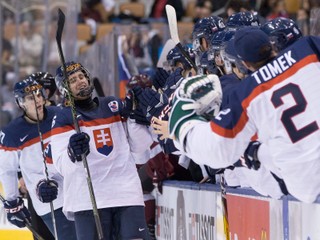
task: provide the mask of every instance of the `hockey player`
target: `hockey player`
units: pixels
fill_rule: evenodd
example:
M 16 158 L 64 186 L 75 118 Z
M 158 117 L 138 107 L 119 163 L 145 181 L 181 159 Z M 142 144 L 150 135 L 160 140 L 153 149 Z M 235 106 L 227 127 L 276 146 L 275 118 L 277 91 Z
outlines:
M 46 72 L 36 72 L 31 75 L 32 79 L 36 80 L 43 88 L 45 92 L 45 106 L 47 106 L 56 105 L 54 101 L 49 99 L 51 99 L 51 98 L 54 94 L 56 90 L 56 86 L 54 80 L 54 78 L 50 73 Z M 28 202 L 28 209 L 31 215 L 31 223 L 34 229 L 44 238 L 49 240 L 54 238 L 51 233 L 43 222 L 41 218 L 36 213 L 33 207 L 32 202 L 28 193 L 29 192 L 23 192 L 24 190 L 25 189 L 20 187 L 19 189 L 20 193 L 22 191 L 27 198 Z M 19 179 L 19 184 L 23 186 L 24 185 L 24 181 L 20 173 L 20 171 L 18 175 Z
M 289 46 L 302 37 L 302 33 L 301 31 L 295 22 L 291 19 L 286 18 L 282 17 L 278 17 L 267 22 L 260 27 L 262 31 L 264 31 L 269 37 L 275 51 L 278 52 Z
M 182 111 L 185 105 L 196 102 L 198 96 L 189 97 L 185 93 L 192 90 L 186 86 L 177 92 L 169 122 L 170 131 L 174 136 L 178 146 L 197 162 L 206 164 L 214 168 L 228 166 L 241 156 L 246 149 L 252 136 L 257 133 L 262 144 L 252 157 L 257 155 L 263 165 L 271 170 L 272 165 L 280 171 L 290 193 L 299 200 L 309 203 L 315 201 L 320 191 L 320 180 L 316 177 L 320 169 L 318 154 L 320 147 L 318 143 L 320 115 L 318 94 L 320 85 L 317 81 L 317 77 L 320 73 L 319 68 L 319 61 L 320 43 L 319 38 L 313 37 L 302 38 L 281 52 L 275 57 L 268 36 L 259 29 L 248 27 L 237 31 L 235 35 L 235 43 L 236 51 L 246 67 L 250 69 L 253 73 L 241 82 L 241 87 L 234 90 L 230 96 L 238 101 L 232 101 L 209 123 L 203 121 L 200 117 L 196 115 L 194 110 Z M 247 157 L 248 166 L 255 166 L 256 162 Z M 215 160 L 208 160 L 206 156 L 215 155 Z M 207 81 L 204 77 L 198 81 Z M 301 181 L 301 175 L 306 177 Z
M 66 65 L 67 80 L 65 79 L 62 67 L 58 67 L 55 79 L 60 93 L 64 95 L 69 94 L 73 97 L 76 114 L 76 121 L 72 117 L 72 106 L 64 109 L 55 117 L 52 129 L 52 152 L 54 164 L 64 178 L 64 212 L 69 219 L 74 219 L 78 240 L 93 240 L 98 238 L 92 204 L 87 183 L 87 177 L 82 160 L 85 155 L 87 161 L 96 202 L 100 217 L 104 239 L 111 239 L 114 233 L 122 239 L 147 239 L 148 233 L 144 214 L 144 204 L 141 186 L 132 153 L 138 154 L 146 151 L 152 143 L 152 139 L 145 125 L 137 125 L 130 117 L 124 125 L 121 116 L 123 109 L 123 104 L 121 100 L 113 96 L 92 98 L 93 85 L 88 70 L 79 63 L 69 61 Z M 75 121 L 79 122 L 80 132 L 75 131 Z
M 249 26 L 256 26 L 256 27 L 260 26 L 260 22 L 257 14 L 253 13 L 249 11 L 243 11 L 234 13 L 230 16 L 229 16 L 226 22 L 226 29 L 233 31 L 235 31 L 240 28 L 242 27 Z
M 35 210 L 49 228 L 52 234 L 54 234 L 54 227 L 49 202 L 53 202 L 54 214 L 58 237 L 60 239 L 76 239 L 74 223 L 67 220 L 62 212 L 63 196 L 63 178 L 55 169 L 52 163 L 51 153 L 50 148 L 43 149 L 44 146 L 49 146 L 50 138 L 51 123 L 55 113 L 60 110 L 56 107 L 44 107 L 45 102 L 44 93 L 42 86 L 34 80 L 33 75 L 14 85 L 14 93 L 17 105 L 23 110 L 24 114 L 11 122 L 2 131 L 0 137 L 0 180 L 4 189 L 6 200 L 4 207 L 7 213 L 8 221 L 19 227 L 25 227 L 25 218 L 30 219 L 30 215 L 22 200 L 19 196 L 17 180 L 17 173 L 19 166 Z M 48 173 L 48 179 L 45 177 Z
M 192 40 L 193 48 L 197 55 L 200 56 L 200 53 L 208 50 L 210 42 L 211 37 L 216 33 L 225 29 L 225 25 L 222 18 L 220 17 L 214 16 L 210 16 L 212 17 L 206 17 L 199 20 L 195 23 L 192 34 Z

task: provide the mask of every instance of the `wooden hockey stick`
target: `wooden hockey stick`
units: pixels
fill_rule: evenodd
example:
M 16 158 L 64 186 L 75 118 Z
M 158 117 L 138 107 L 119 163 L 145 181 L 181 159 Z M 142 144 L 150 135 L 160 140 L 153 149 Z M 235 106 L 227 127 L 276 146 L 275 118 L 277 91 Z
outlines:
M 190 66 L 190 67 L 194 68 L 195 71 L 197 71 L 197 67 L 190 57 L 189 55 L 184 49 L 180 42 L 178 34 L 177 21 L 176 13 L 175 8 L 168 4 L 165 6 L 166 10 L 167 17 L 170 33 L 171 38 L 179 49 L 182 54 L 185 58 Z
M 30 222 L 26 217 L 27 216 L 24 216 L 24 220 L 27 228 L 31 231 L 35 238 L 39 240 L 45 240 L 44 238 L 40 236 L 38 232 L 33 228 Z M 5 198 L 0 194 L 0 200 L 4 203 L 6 202 Z
M 80 129 L 78 121 L 73 97 L 70 92 L 69 86 L 67 82 L 67 78 L 68 78 L 66 70 L 66 65 L 64 56 L 61 43 L 62 35 L 63 30 L 65 22 L 65 16 L 61 9 L 58 9 L 58 19 L 56 36 L 56 40 L 59 54 L 61 63 L 62 65 L 65 82 L 64 80 L 64 87 L 67 94 L 67 97 L 70 102 L 70 104 L 72 115 L 74 126 L 77 133 L 80 133 Z M 93 213 L 97 230 L 99 240 L 103 240 L 103 233 L 100 219 L 97 207 L 96 200 L 93 187 L 88 164 L 86 157 L 83 153 L 82 155 L 82 161 L 87 175 L 86 177 L 91 201 L 93 210 Z

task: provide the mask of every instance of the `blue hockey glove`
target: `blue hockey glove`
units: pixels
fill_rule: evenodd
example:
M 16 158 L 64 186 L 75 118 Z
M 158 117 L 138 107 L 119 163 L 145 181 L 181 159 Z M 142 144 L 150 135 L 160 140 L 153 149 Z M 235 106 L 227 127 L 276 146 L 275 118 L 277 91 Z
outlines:
M 81 132 L 72 135 L 69 140 L 68 150 L 68 154 L 72 162 L 78 161 L 82 161 L 82 154 L 84 154 L 87 156 L 90 152 L 89 144 L 90 138 L 88 134 L 83 132 Z
M 139 97 L 142 93 L 144 89 L 139 86 L 137 86 L 132 89 L 131 90 L 134 97 L 134 98 L 139 99 Z
M 133 90 L 129 90 L 123 102 L 123 107 L 121 111 L 121 116 L 126 118 L 130 117 L 129 116 L 132 112 L 134 108 L 135 103 L 134 102 L 134 95 L 132 91 Z
M 46 203 L 51 202 L 57 198 L 58 192 L 58 184 L 56 181 L 52 180 L 50 180 L 42 179 L 42 181 L 41 179 L 37 185 L 36 190 L 36 192 L 38 197 L 41 202 Z
M 145 117 L 145 115 L 140 107 L 139 107 L 133 111 L 130 115 L 130 118 L 135 120 L 136 123 L 142 125 L 150 125 L 150 121 Z
M 158 117 L 163 109 L 168 103 L 168 99 L 166 95 L 165 94 L 161 94 L 149 88 L 150 89 L 145 89 L 139 97 L 139 103 L 141 107 L 145 114 L 146 118 L 150 121 L 153 116 Z
M 177 68 L 168 78 L 166 83 L 163 89 L 163 92 L 168 96 L 170 96 L 180 84 L 183 79 L 182 73 L 183 69 L 181 68 Z
M 30 223 L 31 222 L 31 218 L 30 214 L 28 210 L 24 205 L 24 202 L 22 198 L 20 197 L 19 197 L 15 200 L 9 201 L 5 201 L 4 203 L 4 207 L 5 211 L 7 214 L 7 218 L 10 223 L 20 228 L 22 228 L 26 226 L 26 221 Z
M 244 155 L 245 163 L 248 167 L 249 169 L 254 168 L 252 169 L 257 170 L 260 168 L 261 164 L 258 158 L 258 150 L 261 144 L 261 143 L 257 141 L 254 141 L 250 142 L 246 150 L 245 151 Z
M 152 83 L 156 90 L 161 89 L 164 87 L 167 80 L 169 76 L 169 73 L 165 70 L 162 68 L 157 68 L 156 72 L 152 80 Z

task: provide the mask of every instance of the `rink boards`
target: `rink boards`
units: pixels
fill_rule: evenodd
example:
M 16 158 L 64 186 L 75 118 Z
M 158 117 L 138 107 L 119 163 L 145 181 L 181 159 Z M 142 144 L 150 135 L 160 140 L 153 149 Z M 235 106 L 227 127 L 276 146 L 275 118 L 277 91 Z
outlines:
M 251 189 L 231 189 L 227 188 L 227 201 L 229 225 L 229 232 L 230 240 L 266 240 L 273 239 L 308 240 L 316 240 L 320 239 L 319 223 L 320 223 L 320 203 L 306 204 L 297 201 L 290 197 L 285 197 L 280 200 L 275 200 L 259 195 Z M 203 239 L 210 240 L 225 240 L 220 188 L 219 185 L 207 184 L 200 184 L 192 182 L 176 181 L 165 181 L 163 187 L 163 193 L 154 192 L 157 204 L 156 211 L 156 232 L 158 240 L 199 240 Z M 8 222 L 2 204 L 0 206 L 0 240 L 31 240 L 32 236 L 27 228 L 19 229 Z
M 250 189 L 227 189 L 227 200 L 230 240 L 263 240 L 276 239 L 305 240 L 316 240 L 320 239 L 320 232 L 318 228 L 320 221 L 320 206 L 318 203 L 310 204 L 305 204 L 297 201 L 290 196 L 280 200 L 276 200 L 261 196 Z M 221 194 L 219 185 L 205 184 L 200 184 L 188 182 L 174 181 L 165 181 L 163 188 L 163 194 L 156 193 L 157 205 L 156 217 L 157 222 L 156 229 L 157 239 L 161 240 L 178 239 L 191 240 L 204 239 L 208 240 L 213 239 L 220 240 L 225 239 L 221 200 Z

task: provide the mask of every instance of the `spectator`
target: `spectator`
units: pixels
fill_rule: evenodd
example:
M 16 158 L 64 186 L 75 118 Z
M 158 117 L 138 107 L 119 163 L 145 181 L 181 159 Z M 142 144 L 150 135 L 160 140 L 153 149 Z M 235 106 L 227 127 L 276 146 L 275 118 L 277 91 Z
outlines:
M 289 15 L 286 9 L 285 1 L 283 0 L 278 0 L 280 1 L 276 1 L 272 6 L 271 11 L 266 17 L 267 20 L 271 20 L 278 17 L 282 17 L 289 18 Z
M 166 15 L 165 6 L 167 4 L 172 6 L 175 8 L 177 17 L 177 20 L 180 21 L 184 15 L 184 10 L 183 5 L 181 0 L 155 0 L 152 5 L 151 10 L 149 17 L 152 18 L 160 20 L 162 19 L 166 19 Z
M 21 29 L 20 34 L 18 37 L 18 45 L 16 46 L 16 39 L 12 39 L 11 43 L 15 49 L 17 47 L 18 55 L 14 57 L 16 57 L 18 61 L 20 69 L 20 76 L 24 77 L 31 74 L 40 68 L 41 59 L 42 59 L 43 44 L 43 39 L 41 35 L 35 31 L 34 24 L 30 21 L 26 20 L 21 23 Z
M 200 19 L 207 17 L 210 17 L 213 11 L 213 2 L 210 0 L 198 0 L 196 1 L 195 10 L 195 16 L 193 20 L 194 24 L 195 23 Z
M 3 81 L 6 79 L 6 75 L 8 72 L 12 72 L 13 69 L 11 59 L 12 55 L 12 51 L 13 51 L 11 43 L 7 39 L 3 38 L 2 41 L 2 56 L 1 60 L 2 68 L 2 79 Z M 3 85 L 5 82 L 2 82 Z
M 16 118 L 20 113 L 21 115 L 21 111 L 16 104 L 15 98 L 13 94 L 12 93 L 15 85 L 17 81 L 16 79 L 16 75 L 12 72 L 10 72 L 6 74 L 5 84 L 0 88 L 0 96 L 2 104 L 2 110 L 7 111 L 9 114 L 10 112 L 11 119 L 12 119 Z
M 114 0 L 82 0 L 82 6 L 80 14 L 80 22 L 86 22 L 86 19 L 91 19 L 98 23 L 108 22 L 109 21 L 109 17 L 113 15 L 114 14 L 115 2 Z

